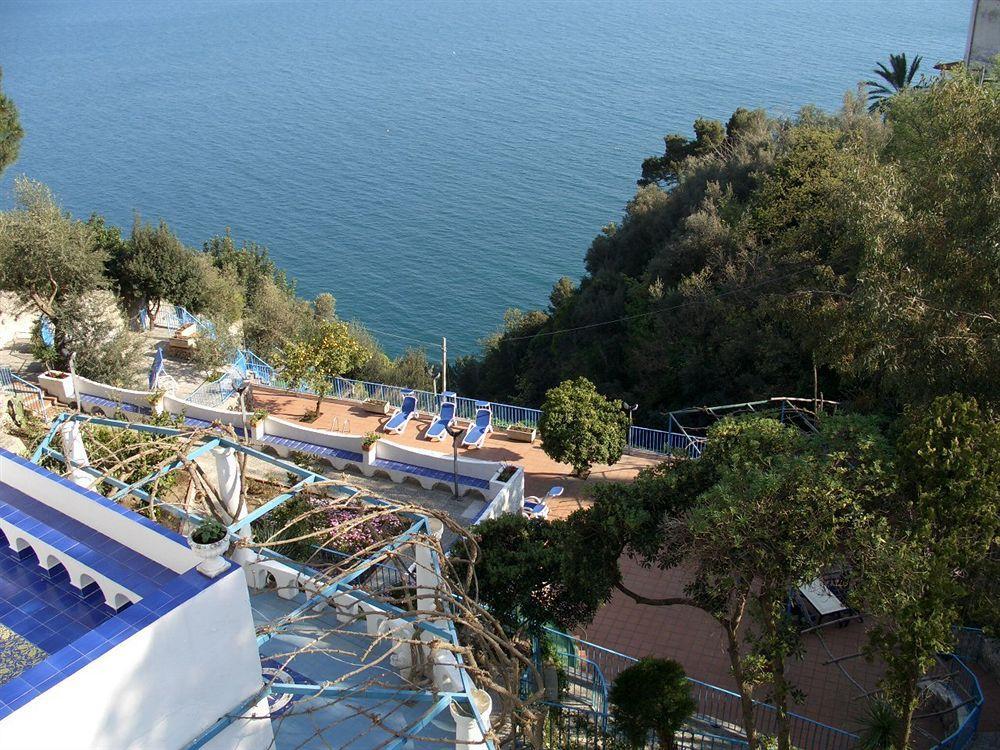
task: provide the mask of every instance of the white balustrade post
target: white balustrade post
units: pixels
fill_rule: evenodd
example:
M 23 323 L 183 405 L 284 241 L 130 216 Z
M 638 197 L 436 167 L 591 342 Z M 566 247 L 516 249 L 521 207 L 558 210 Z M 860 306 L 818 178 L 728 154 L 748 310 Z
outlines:
M 68 467 L 70 479 L 79 486 L 86 488 L 92 488 L 97 479 L 85 471 L 83 467 L 89 467 L 90 463 L 83 440 L 79 422 L 75 420 L 67 420 L 59 428 L 64 457 Z
M 417 607 L 418 611 L 425 612 L 434 612 L 437 608 L 437 592 L 440 585 L 440 578 L 436 569 L 434 551 L 425 543 L 414 541 L 415 548 Z M 439 519 L 428 518 L 427 522 L 429 534 L 440 540 L 444 529 L 443 523 Z

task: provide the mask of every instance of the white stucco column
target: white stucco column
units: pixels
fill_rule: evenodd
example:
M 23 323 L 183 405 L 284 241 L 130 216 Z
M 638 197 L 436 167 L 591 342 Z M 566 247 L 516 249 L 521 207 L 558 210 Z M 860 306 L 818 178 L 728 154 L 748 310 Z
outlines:
M 69 478 L 78 485 L 85 488 L 92 488 L 97 479 L 84 470 L 83 467 L 89 467 L 90 463 L 83 440 L 79 422 L 72 420 L 68 420 L 61 425 L 59 429 L 63 452 L 69 470 Z
M 432 612 L 436 610 L 437 598 L 436 592 L 440 585 L 440 579 L 435 566 L 434 553 L 430 547 L 420 542 L 416 542 L 414 551 L 416 567 L 415 573 L 417 597 L 417 610 L 424 612 Z M 437 519 L 429 518 L 427 522 L 429 533 L 438 539 L 442 536 L 444 528 L 443 523 Z
M 247 515 L 246 508 L 240 509 L 241 479 L 239 464 L 236 457 L 234 449 L 227 447 L 218 447 L 211 450 L 215 463 L 218 484 L 217 488 L 223 505 L 220 509 L 228 523 L 232 523 Z
M 242 480 L 239 463 L 234 449 L 220 446 L 211 450 L 215 463 L 217 478 L 217 487 L 223 507 L 218 509 L 228 525 L 249 515 L 246 507 L 240 507 L 240 498 L 242 487 Z M 230 557 L 241 566 L 255 561 L 257 557 L 249 548 L 237 547 Z M 237 533 L 246 540 L 252 540 L 252 532 L 248 524 Z

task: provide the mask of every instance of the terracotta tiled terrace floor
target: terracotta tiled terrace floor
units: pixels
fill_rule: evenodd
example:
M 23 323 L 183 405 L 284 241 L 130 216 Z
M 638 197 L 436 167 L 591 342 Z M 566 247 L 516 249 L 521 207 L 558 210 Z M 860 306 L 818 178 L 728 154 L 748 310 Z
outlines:
M 626 455 L 614 466 L 596 465 L 586 482 L 570 476 L 571 467 L 551 460 L 541 449 L 538 440 L 533 444 L 513 441 L 499 430 L 488 436 L 481 449 L 460 449 L 460 455 L 483 460 L 501 461 L 521 466 L 525 473 L 525 490 L 527 495 L 543 495 L 552 485 L 561 485 L 566 489 L 562 498 L 550 503 L 552 517 L 563 517 L 587 502 L 587 487 L 602 481 L 630 480 L 643 468 L 657 464 L 657 459 Z M 318 429 L 331 429 L 335 419 L 342 430 L 355 434 L 379 432 L 388 418 L 369 413 L 353 402 L 325 399 L 318 419 L 307 426 Z M 263 408 L 276 417 L 298 421 L 314 411 L 315 399 L 282 391 L 254 386 L 253 394 L 255 408 Z M 450 456 L 452 450 L 451 437 L 437 443 L 422 438 L 434 415 L 423 416 L 413 419 L 403 435 L 389 435 L 385 438 L 403 445 L 440 452 Z M 345 419 L 349 421 L 349 430 L 344 430 Z
M 599 645 L 636 657 L 650 655 L 677 659 L 692 678 L 726 688 L 733 689 L 720 627 L 701 610 L 683 606 L 657 607 L 637 604 L 618 591 L 580 636 Z M 824 662 L 857 653 L 865 637 L 865 624 L 853 622 L 846 627 L 825 629 L 820 637 L 807 635 L 804 657 L 792 665 L 791 679 L 806 695 L 804 702 L 793 710 L 806 717 L 848 730 L 855 728 L 864 703 L 858 696 L 874 687 L 881 669 L 859 657 L 842 662 L 843 670 Z M 549 460 L 538 445 L 511 441 L 501 432 L 490 435 L 480 450 L 462 450 L 462 455 L 517 464 L 525 469 L 526 494 L 541 495 L 555 483 L 566 488 L 565 496 L 552 503 L 552 518 L 564 517 L 588 501 L 588 487 L 600 481 L 629 481 L 643 468 L 657 464 L 653 458 L 626 456 L 615 466 L 596 466 L 587 482 L 569 476 L 570 467 Z M 352 402 L 324 400 L 319 419 L 308 424 L 312 428 L 331 429 L 335 417 L 342 430 L 347 418 L 351 433 L 379 432 L 387 418 L 368 413 Z M 684 583 L 681 573 L 644 569 L 628 559 L 622 562 L 627 584 L 638 593 L 660 597 L 680 594 Z M 254 387 L 254 404 L 281 418 L 299 421 L 314 409 L 315 400 L 286 392 Z M 430 417 L 413 420 L 404 435 L 388 437 L 393 441 L 425 450 L 437 450 L 450 455 L 450 439 L 436 444 L 421 438 L 430 423 Z M 994 679 L 978 671 L 988 703 L 981 720 L 981 731 L 1000 730 L 1000 691 Z

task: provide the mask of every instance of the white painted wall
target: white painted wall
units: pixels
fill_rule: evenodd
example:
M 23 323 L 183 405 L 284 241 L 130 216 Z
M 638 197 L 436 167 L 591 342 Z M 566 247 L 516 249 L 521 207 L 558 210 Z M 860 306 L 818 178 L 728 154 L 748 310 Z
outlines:
M 163 407 L 165 411 L 175 415 L 186 415 L 190 417 L 232 426 L 243 429 L 243 416 L 241 412 L 209 407 L 174 396 L 165 395 L 163 399 Z
M 453 471 L 453 455 L 431 450 L 419 449 L 398 444 L 384 438 L 376 442 L 375 446 L 377 458 L 399 461 L 450 473 Z M 467 458 L 460 456 L 458 460 L 458 470 L 460 474 L 477 478 L 489 480 L 502 468 L 499 462 Z
M 266 434 L 280 437 L 358 453 L 362 453 L 361 445 L 363 437 L 311 428 L 274 417 L 269 415 L 264 421 L 264 430 Z
M 151 408 L 150 399 L 152 393 L 149 391 L 118 388 L 77 376 L 75 384 L 76 392 L 83 395 L 90 395 L 108 399 L 118 403 L 126 403 L 145 408 Z
M 0 747 L 70 750 L 171 750 L 185 747 L 218 719 L 250 697 L 262 684 L 261 669 L 245 582 L 238 570 L 219 579 L 203 591 L 0 721 Z M 215 749 L 262 750 L 271 747 L 273 735 L 268 719 L 234 724 L 208 746 Z
M 22 465 L 7 457 L 0 455 L 0 477 L 1 481 L 99 531 L 175 572 L 185 572 L 196 565 L 198 560 L 188 547 L 151 529 L 83 494 L 80 488 L 59 483 L 48 476 Z
M 524 474 L 523 469 L 519 468 L 507 483 L 503 484 L 496 481 L 491 482 L 491 491 L 496 491 L 496 495 L 476 518 L 475 523 L 506 514 L 520 514 L 522 509 L 524 497 Z

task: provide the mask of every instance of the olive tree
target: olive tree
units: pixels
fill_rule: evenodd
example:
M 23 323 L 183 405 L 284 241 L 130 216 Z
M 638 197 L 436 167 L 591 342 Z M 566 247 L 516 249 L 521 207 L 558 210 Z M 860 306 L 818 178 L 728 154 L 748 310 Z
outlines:
M 628 422 L 623 402 L 610 400 L 598 393 L 592 382 L 581 377 L 563 383 L 547 392 L 538 426 L 544 452 L 554 460 L 571 465 L 575 476 L 587 478 L 594 463 L 615 464 L 620 458 L 626 445 Z
M 778 746 L 784 750 L 790 747 L 790 706 L 797 694 L 786 673 L 786 665 L 799 649 L 798 633 L 786 612 L 788 590 L 813 579 L 838 558 L 858 510 L 853 499 L 869 476 L 852 468 L 855 456 L 841 451 L 826 453 L 831 435 L 811 437 L 768 417 L 721 420 L 709 430 L 708 445 L 701 459 L 665 464 L 642 473 L 633 484 L 602 484 L 594 489 L 595 504 L 570 516 L 563 548 L 563 584 L 590 604 L 601 604 L 616 588 L 640 604 L 652 606 L 686 605 L 702 609 L 717 622 L 723 633 L 730 667 L 741 701 L 743 726 L 750 750 L 761 747 L 752 703 L 761 691 L 777 706 Z M 686 581 L 682 595 L 641 594 L 631 589 L 621 573 L 621 556 L 629 555 L 644 565 L 677 571 Z
M 978 588 L 985 577 L 980 573 L 996 553 L 1000 531 L 1000 422 L 974 400 L 955 395 L 936 398 L 928 407 L 906 411 L 896 449 L 895 471 L 898 484 L 893 492 L 885 494 L 882 508 L 875 508 L 863 542 L 855 547 L 856 567 L 861 573 L 858 600 L 875 618 L 866 653 L 884 660 L 887 669 L 881 684 L 885 702 L 894 710 L 896 732 L 892 747 L 903 750 L 909 747 L 914 713 L 921 701 L 920 682 L 939 654 L 953 650 L 955 627 L 963 624 L 966 611 L 991 611 L 996 619 L 996 600 L 990 598 L 990 588 Z
M 55 328 L 56 346 L 63 361 L 69 356 L 63 344 L 63 313 L 67 300 L 106 286 L 104 272 L 106 253 L 95 241 L 93 229 L 87 224 L 76 220 L 62 211 L 48 187 L 25 178 L 15 180 L 15 206 L 13 210 L 0 213 L 0 290 L 14 292 L 20 301 L 51 320 Z

